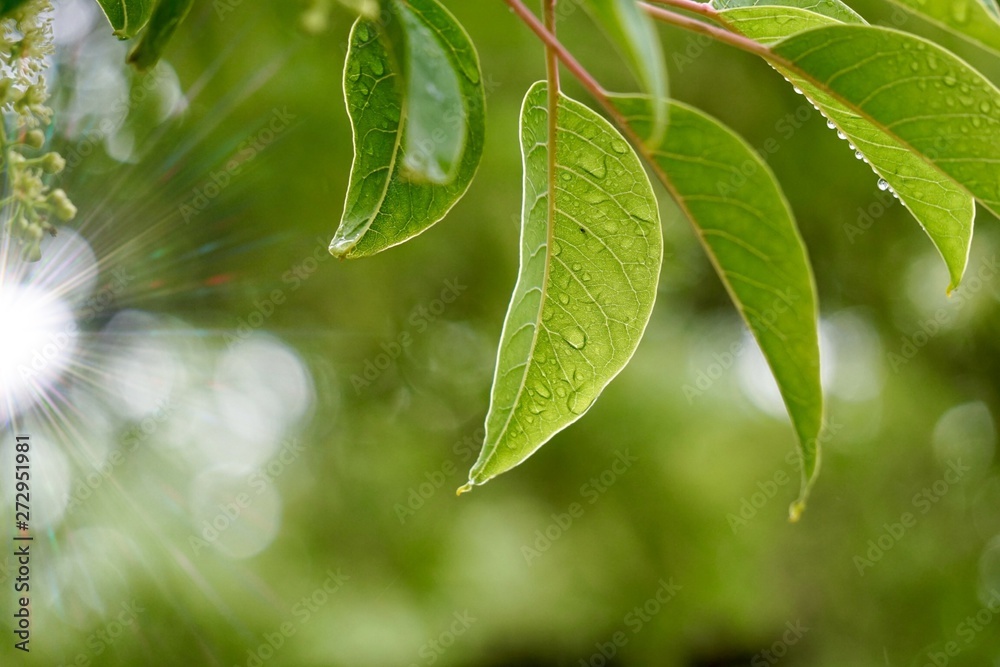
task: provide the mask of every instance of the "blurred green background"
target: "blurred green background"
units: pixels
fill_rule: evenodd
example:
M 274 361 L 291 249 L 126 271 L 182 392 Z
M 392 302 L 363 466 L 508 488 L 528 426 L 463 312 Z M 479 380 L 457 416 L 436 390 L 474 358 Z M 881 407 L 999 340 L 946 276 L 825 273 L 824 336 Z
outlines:
M 142 79 L 123 67 L 125 51 L 87 0 L 58 2 L 54 143 L 70 163 L 62 183 L 82 213 L 47 252 L 48 279 L 66 281 L 81 332 L 51 405 L 24 418 L 36 449 L 32 652 L 14 652 L 9 630 L 0 650 L 2 664 L 60 665 L 519 666 L 1000 665 L 1000 620 L 988 605 L 1000 596 L 1000 476 L 994 462 L 1000 369 L 1000 233 L 989 213 L 980 212 L 967 285 L 948 299 L 946 270 L 922 230 L 803 99 L 762 61 L 664 27 L 673 96 L 723 119 L 757 147 L 774 138 L 780 148 L 768 157 L 792 204 L 815 267 L 822 310 L 824 379 L 830 402 L 822 473 L 801 523 L 786 520 L 799 483 L 793 434 L 765 368 L 688 225 L 660 189 L 667 251 L 657 308 L 638 354 L 590 412 L 518 469 L 457 500 L 454 494 L 479 450 L 499 332 L 516 275 L 521 183 L 516 119 L 523 94 L 544 73 L 542 48 L 499 0 L 446 1 L 478 46 L 488 91 L 488 140 L 483 164 L 470 192 L 443 222 L 405 245 L 365 261 L 337 263 L 324 250 L 339 220 L 353 149 L 339 81 L 351 15 L 337 7 L 325 33 L 308 37 L 298 29 L 303 3 L 226 0 L 199 3 L 157 72 Z M 635 88 L 604 36 L 567 0 L 558 27 L 565 42 L 610 90 Z M 998 81 L 1000 62 L 878 2 L 850 3 L 870 20 L 935 37 Z M 0 559 L 6 628 L 11 627 L 13 558 Z M 98 279 L 77 286 L 73 275 L 97 267 Z M 12 437 L 3 434 L 4 471 L 9 471 Z M 566 91 L 589 102 L 567 75 Z M 14 514 L 5 472 L 5 512 Z

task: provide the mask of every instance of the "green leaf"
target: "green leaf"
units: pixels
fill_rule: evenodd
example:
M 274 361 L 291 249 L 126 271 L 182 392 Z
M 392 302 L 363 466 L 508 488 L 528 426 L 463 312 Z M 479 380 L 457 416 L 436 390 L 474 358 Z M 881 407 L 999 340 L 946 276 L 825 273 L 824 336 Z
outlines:
M 997 149 L 1000 144 L 1000 90 L 953 54 L 922 38 L 885 28 L 841 25 L 816 29 L 795 35 L 773 46 L 774 53 L 792 70 L 823 94 L 817 103 L 824 107 L 824 100 L 835 100 L 849 111 L 832 119 L 850 136 L 856 123 L 859 127 L 874 126 L 893 139 L 897 147 L 918 155 L 927 166 L 957 183 L 996 214 L 1000 209 L 1000 182 Z M 911 171 L 911 165 L 900 164 L 889 174 L 875 168 L 924 224 L 950 266 L 953 287 L 957 286 L 968 257 L 968 247 L 972 232 L 972 211 L 962 208 L 952 185 L 939 178 L 927 184 L 924 175 Z M 927 215 L 918 215 L 912 194 L 917 193 L 928 208 L 938 205 L 955 213 L 953 223 L 937 226 L 943 219 L 930 224 Z M 867 155 L 885 147 L 871 144 L 869 137 L 861 137 L 857 147 Z M 907 185 L 905 193 L 899 190 L 898 183 Z
M 553 436 L 580 418 L 633 356 L 653 310 L 662 258 L 662 240 L 657 205 L 650 182 L 633 150 L 608 122 L 586 106 L 560 95 L 557 109 L 554 172 L 549 172 L 549 123 L 547 83 L 539 82 L 528 90 L 521 113 L 521 144 L 524 166 L 524 195 L 521 236 L 520 273 L 503 328 L 482 453 L 472 469 L 464 491 L 520 464 Z
M 889 0 L 910 12 L 916 14 L 937 25 L 963 38 L 1000 54 L 1000 14 L 995 3 L 990 0 Z
M 650 151 L 662 177 L 684 214 L 690 219 L 732 300 L 754 336 L 770 366 L 785 403 L 797 437 L 802 460 L 801 494 L 791 511 L 793 518 L 799 516 L 818 470 L 819 454 L 817 442 L 823 422 L 823 398 L 820 378 L 817 296 L 808 256 L 788 204 L 773 173 L 752 147 L 720 122 L 693 108 L 673 101 L 669 113 L 670 121 L 662 145 L 650 144 Z M 648 136 L 651 130 L 648 99 L 632 96 L 615 98 L 614 102 L 640 136 Z
M 657 102 L 654 110 L 655 116 L 654 137 L 661 137 L 667 121 L 668 99 L 668 77 L 661 44 L 655 24 L 649 16 L 641 10 L 635 0 L 585 0 L 585 6 L 627 60 L 646 93 Z
M 947 168 L 948 159 L 966 159 L 965 146 L 982 153 L 982 148 L 969 145 L 986 137 L 973 138 L 985 121 L 968 119 L 964 132 L 958 126 L 943 134 L 935 132 L 913 143 L 900 134 L 897 120 L 907 115 L 918 117 L 932 104 L 940 104 L 943 96 L 934 93 L 946 89 L 942 72 L 934 74 L 927 63 L 936 58 L 958 63 L 972 77 L 990 85 L 953 56 L 924 40 L 894 31 L 862 25 L 834 25 L 792 35 L 772 48 L 778 53 L 794 40 L 809 39 L 832 32 L 845 35 L 837 56 L 844 68 L 871 70 L 873 77 L 863 89 L 868 92 L 881 88 L 890 92 L 872 100 L 863 94 L 840 96 L 819 78 L 782 59 L 772 60 L 772 65 L 808 97 L 895 194 L 927 233 L 947 265 L 950 276 L 949 291 L 959 285 L 967 265 L 975 211 L 974 202 L 968 191 L 989 193 L 972 179 L 966 182 L 955 176 L 967 173 L 967 168 Z M 773 36 L 782 29 L 781 13 L 766 19 L 741 22 L 739 30 L 750 37 Z M 865 58 L 859 54 L 866 46 L 871 51 L 882 37 L 907 44 L 890 58 Z M 907 89 L 905 98 L 897 96 L 901 86 Z M 988 170 L 989 156 L 979 168 Z M 808 61 L 816 64 L 824 59 L 819 56 Z M 915 140 L 913 133 L 903 133 Z M 730 12 L 723 12 L 724 21 Z
M 416 236 L 444 217 L 468 189 L 481 160 L 485 133 L 485 98 L 476 50 L 460 25 L 436 0 L 390 1 L 396 31 L 382 32 L 375 23 L 359 18 L 353 29 L 345 67 L 344 90 L 354 135 L 354 161 L 342 220 L 329 249 L 339 258 L 356 258 L 372 255 Z M 440 82 L 451 77 L 457 82 L 457 91 Z M 431 67 L 437 67 L 444 72 L 429 73 Z
M 839 23 L 839 21 L 818 13 L 793 7 L 778 8 L 762 6 L 753 6 L 730 9 L 720 12 L 720 16 L 732 29 L 765 45 L 769 45 L 803 31 L 828 25 Z M 863 23 L 862 19 L 857 21 Z
M 146 24 L 149 20 L 153 10 L 154 0 L 97 0 L 114 30 L 114 35 L 121 39 L 129 39 L 135 36 Z
M 128 61 L 141 71 L 147 71 L 156 65 L 168 43 L 173 36 L 177 28 L 191 10 L 194 0 L 159 0 L 149 20 L 148 25 L 139 42 L 129 55 Z
M 787 11 L 797 9 L 804 10 L 830 18 L 838 22 L 849 23 L 865 23 L 864 19 L 852 9 L 839 0 L 712 0 L 711 6 L 719 11 L 737 8 L 748 8 L 757 7 L 767 10 L 779 22 L 784 22 L 785 18 L 792 15 Z M 795 30 L 787 30 L 785 34 L 791 34 Z M 784 9 L 776 11 L 779 6 Z
M 425 180 L 432 183 L 447 184 L 454 180 L 461 163 L 467 129 L 467 124 L 458 73 L 450 61 L 445 47 L 422 17 L 401 2 L 396 2 L 396 14 L 401 22 L 406 43 L 403 66 L 406 76 L 407 123 L 404 135 L 403 164 L 407 178 L 412 181 Z M 456 109 L 454 116 L 442 113 L 442 109 Z

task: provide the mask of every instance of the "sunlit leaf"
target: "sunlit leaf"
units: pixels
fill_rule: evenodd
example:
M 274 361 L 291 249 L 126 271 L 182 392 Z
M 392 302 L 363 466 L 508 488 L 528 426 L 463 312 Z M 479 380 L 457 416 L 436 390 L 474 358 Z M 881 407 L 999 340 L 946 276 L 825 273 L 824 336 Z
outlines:
M 823 420 L 823 398 L 820 380 L 817 297 L 807 253 L 788 204 L 773 173 L 752 147 L 716 120 L 691 107 L 673 101 L 669 114 L 670 121 L 662 145 L 650 144 L 650 151 L 683 213 L 690 219 L 733 301 L 757 341 L 770 366 L 788 410 L 798 440 L 802 461 L 802 484 L 800 497 L 792 509 L 793 518 L 800 513 L 818 469 L 819 455 L 817 443 Z M 642 97 L 617 97 L 614 102 L 641 136 L 650 135 L 649 101 Z
M 148 23 L 156 0 L 97 0 L 110 23 L 116 36 L 122 39 L 128 39 L 133 37 Z
M 890 0 L 898 5 L 964 38 L 1000 54 L 1000 14 L 993 0 Z
M 864 21 L 860 15 L 848 6 L 839 0 L 712 0 L 711 5 L 718 10 L 756 7 L 768 9 L 777 20 L 783 22 L 790 14 L 786 10 L 801 9 L 830 18 L 842 23 L 863 23 Z M 791 34 L 795 30 L 788 30 L 785 34 Z M 774 10 L 780 7 L 780 11 Z
M 818 89 L 850 109 L 851 113 L 864 119 L 961 185 L 995 214 L 1000 210 L 1000 172 L 997 148 L 1000 144 L 1000 91 L 984 77 L 948 51 L 924 39 L 889 29 L 866 26 L 839 25 L 821 28 L 794 35 L 772 47 L 775 54 Z M 917 178 L 905 169 L 892 174 L 907 180 Z M 968 244 L 962 236 L 955 240 L 955 253 Z
M 520 464 L 548 440 L 581 417 L 633 355 L 648 322 L 655 298 L 662 257 L 662 240 L 657 205 L 649 180 L 633 150 L 609 123 L 587 107 L 564 96 L 559 98 L 555 144 L 555 173 L 549 174 L 547 83 L 537 83 L 528 91 L 521 113 L 521 145 L 524 164 L 524 198 L 522 214 L 520 273 L 503 328 L 482 453 L 470 473 L 469 486 L 482 483 Z
M 485 131 L 485 99 L 477 55 L 465 31 L 436 0 L 391 1 L 395 27 L 388 33 L 372 22 L 360 19 L 353 28 L 345 67 L 344 90 L 354 134 L 355 152 L 343 218 L 329 249 L 336 257 L 355 258 L 375 254 L 421 233 L 442 218 L 468 189 L 482 156 Z
M 935 74 L 929 67 L 928 62 L 956 62 L 970 77 L 985 81 L 953 56 L 921 39 L 893 31 L 861 25 L 833 25 L 799 33 L 789 30 L 790 37 L 774 46 L 776 52 L 792 41 L 829 31 L 851 31 L 840 43 L 838 55 L 844 68 L 864 69 L 874 78 L 851 76 L 867 80 L 862 91 L 886 90 L 880 99 L 866 99 L 867 93 L 841 97 L 819 79 L 788 62 L 775 60 L 771 63 L 813 102 L 884 182 L 899 198 L 927 233 L 942 256 L 949 270 L 951 289 L 958 286 L 967 265 L 975 211 L 972 195 L 994 196 L 963 168 L 948 168 L 947 160 L 967 158 L 963 150 L 973 138 L 989 122 L 982 118 L 974 121 L 970 117 L 964 132 L 958 127 L 943 133 L 926 134 L 926 126 L 916 134 L 924 135 L 912 143 L 900 131 L 900 118 L 920 116 L 928 107 L 924 104 L 941 104 L 946 85 L 945 71 Z M 772 38 L 784 28 L 780 13 L 754 21 L 746 20 L 739 23 L 739 31 L 754 39 Z M 867 48 L 870 53 L 876 53 L 882 35 L 898 49 L 891 57 L 866 59 L 859 54 Z M 980 147 L 970 147 L 981 154 L 980 169 L 988 169 L 989 158 Z M 907 88 L 906 98 L 897 96 L 901 88 Z M 856 38 L 858 53 L 851 43 Z M 949 123 L 957 117 L 950 115 Z
M 749 6 L 725 10 L 719 13 L 720 17 L 733 29 L 763 44 L 771 44 L 799 32 L 841 22 L 826 15 L 794 7 Z M 862 19 L 858 18 L 857 23 L 863 23 Z
M 661 136 L 667 120 L 668 78 L 661 43 L 654 22 L 639 7 L 636 0 L 585 0 L 584 5 L 626 58 L 646 92 L 657 101 L 655 112 L 654 138 Z
M 159 0 L 149 20 L 148 25 L 137 45 L 129 55 L 128 61 L 141 71 L 145 71 L 152 68 L 159 60 L 168 43 L 173 36 L 177 28 L 191 10 L 194 0 Z

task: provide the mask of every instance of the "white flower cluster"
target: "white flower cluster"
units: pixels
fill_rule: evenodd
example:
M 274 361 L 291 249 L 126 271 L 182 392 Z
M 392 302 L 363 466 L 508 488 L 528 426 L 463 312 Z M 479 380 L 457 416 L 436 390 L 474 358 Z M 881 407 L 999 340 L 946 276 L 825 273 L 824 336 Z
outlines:
M 6 172 L 9 195 L 0 202 L 5 208 L 1 232 L 10 234 L 21 242 L 24 257 L 31 262 L 40 259 L 40 243 L 46 232 L 55 236 L 56 229 L 50 221 L 53 216 L 60 221 L 67 221 L 75 217 L 77 210 L 63 190 L 51 188 L 46 179 L 64 170 L 65 160 L 56 152 L 41 152 L 46 139 L 43 128 L 51 122 L 52 110 L 47 106 L 48 94 L 45 78 L 46 59 L 54 51 L 51 24 L 52 8 L 50 0 L 28 0 L 12 11 L 0 22 L 0 110 L 3 116 L 3 129 L 0 133 L 0 157 Z

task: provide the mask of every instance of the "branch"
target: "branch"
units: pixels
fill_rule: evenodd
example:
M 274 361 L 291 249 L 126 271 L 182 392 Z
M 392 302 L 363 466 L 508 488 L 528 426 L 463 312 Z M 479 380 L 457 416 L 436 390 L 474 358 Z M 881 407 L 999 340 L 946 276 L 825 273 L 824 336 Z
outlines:
M 774 55 L 769 48 L 749 38 L 702 22 L 688 17 L 644 2 L 639 2 L 640 7 L 650 16 L 660 21 L 694 32 L 707 35 L 718 41 L 767 59 L 773 59 Z M 711 19 L 717 17 L 717 13 L 713 9 Z M 685 1 L 683 0 L 671 0 L 671 3 Z M 690 3 L 698 5 L 702 3 Z
M 551 46 L 546 45 L 547 77 L 550 89 L 555 90 L 557 94 L 560 89 L 558 62 L 558 56 Z M 554 37 L 556 33 L 555 11 L 558 0 L 542 0 L 544 8 L 544 15 L 545 27 Z
M 718 12 L 711 4 L 699 2 L 692 0 L 648 0 L 648 2 L 653 3 L 666 5 L 681 9 L 704 16 L 712 20 L 717 20 Z

